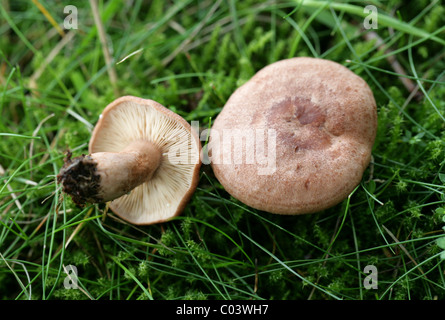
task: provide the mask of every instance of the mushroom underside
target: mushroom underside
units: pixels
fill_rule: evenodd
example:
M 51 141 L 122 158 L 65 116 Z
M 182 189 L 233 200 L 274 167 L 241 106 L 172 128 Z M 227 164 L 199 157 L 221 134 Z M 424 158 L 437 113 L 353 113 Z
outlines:
M 59 175 L 62 182 L 92 182 L 93 188 L 84 188 L 80 193 L 73 183 L 64 186 L 65 191 L 70 191 L 74 202 L 81 204 L 88 202 L 109 202 L 110 209 L 123 219 L 135 224 L 150 224 L 169 220 L 181 212 L 197 186 L 200 164 L 200 143 L 195 132 L 183 118 L 154 101 L 135 97 L 126 96 L 116 100 L 105 108 L 93 132 L 89 147 L 89 155 L 67 160 Z M 84 174 L 89 168 L 89 175 Z M 104 195 L 112 195 L 108 198 Z

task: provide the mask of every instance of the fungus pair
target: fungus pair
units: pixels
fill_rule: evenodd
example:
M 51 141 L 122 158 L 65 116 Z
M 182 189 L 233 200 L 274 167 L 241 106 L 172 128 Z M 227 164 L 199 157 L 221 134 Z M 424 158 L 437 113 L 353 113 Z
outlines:
M 234 159 L 239 151 L 233 145 L 211 148 L 211 165 L 215 175 L 227 192 L 240 201 L 256 209 L 279 214 L 301 214 L 321 211 L 341 202 L 358 185 L 366 168 L 369 164 L 377 126 L 376 104 L 372 93 L 365 81 L 342 65 L 328 60 L 313 58 L 291 58 L 266 66 L 233 93 L 213 124 L 210 135 L 210 145 L 222 146 L 225 142 L 222 132 L 242 130 L 273 131 L 273 141 L 262 141 L 254 146 L 273 152 L 275 161 L 273 171 L 258 175 L 258 168 L 264 163 L 252 162 L 231 163 L 213 160 L 225 158 Z M 137 224 L 150 224 L 169 220 L 181 212 L 197 186 L 200 166 L 201 146 L 197 132 L 181 117 L 154 101 L 132 97 L 121 97 L 105 108 L 94 130 L 89 146 L 90 154 L 72 159 L 67 159 L 58 176 L 65 192 L 69 193 L 76 203 L 111 201 L 110 208 L 127 221 Z

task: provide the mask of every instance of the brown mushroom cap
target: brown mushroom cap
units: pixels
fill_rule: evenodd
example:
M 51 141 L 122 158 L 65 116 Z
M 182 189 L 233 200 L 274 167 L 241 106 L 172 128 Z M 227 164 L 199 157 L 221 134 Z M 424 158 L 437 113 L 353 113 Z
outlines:
M 154 101 L 130 96 L 124 96 L 110 103 L 103 111 L 97 124 L 94 129 L 89 145 L 90 154 L 109 153 L 118 153 L 124 150 L 128 146 L 141 141 L 147 141 L 160 151 L 161 157 L 159 165 L 149 180 L 132 189 L 129 193 L 114 200 L 109 203 L 111 210 L 124 219 L 135 224 L 149 224 L 166 221 L 181 213 L 197 186 L 199 177 L 201 145 L 197 133 L 182 117 Z
M 337 204 L 347 197 L 360 182 L 363 174 L 370 161 L 377 125 L 376 104 L 371 90 L 364 80 L 345 67 L 332 61 L 315 58 L 302 57 L 282 60 L 265 67 L 234 92 L 216 119 L 211 129 L 209 153 L 213 170 L 218 180 L 233 197 L 256 209 L 279 214 L 300 214 L 317 212 Z M 242 140 L 247 137 L 246 131 L 264 131 L 264 155 L 273 157 L 271 151 L 275 152 L 274 170 L 264 171 L 266 161 L 245 161 L 252 149 L 247 149 L 245 143 L 242 149 L 236 149 L 235 145 L 224 139 L 230 131 L 235 139 Z M 273 150 L 267 147 L 273 145 L 273 134 L 269 140 L 266 132 L 275 132 L 276 146 Z M 241 151 L 245 160 L 241 163 L 233 163 L 233 159 L 240 156 Z M 263 142 L 256 139 L 255 148 L 262 148 Z M 237 138 L 232 132 L 245 132 Z M 224 159 L 232 159 L 232 163 L 224 163 Z

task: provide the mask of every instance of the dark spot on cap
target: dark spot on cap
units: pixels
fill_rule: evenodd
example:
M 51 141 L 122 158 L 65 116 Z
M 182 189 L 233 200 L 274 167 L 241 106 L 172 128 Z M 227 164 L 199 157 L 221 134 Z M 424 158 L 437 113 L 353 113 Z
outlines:
M 325 115 L 318 106 L 314 105 L 310 100 L 302 98 L 295 97 L 292 102 L 296 109 L 295 115 L 299 122 L 303 125 L 308 125 L 320 127 L 324 124 L 326 116 Z
M 324 124 L 326 120 L 326 115 L 324 110 L 313 103 L 308 99 L 296 96 L 295 98 L 287 97 L 272 106 L 266 116 L 267 126 L 277 130 L 277 139 L 283 142 L 283 145 L 289 146 L 295 153 L 307 149 L 317 150 L 327 147 L 331 144 L 331 136 L 325 129 Z
M 296 96 L 295 98 L 287 97 L 272 106 L 269 112 L 268 119 L 268 123 L 273 125 L 275 123 L 283 122 L 301 126 L 309 125 L 319 127 L 323 125 L 326 119 L 326 116 L 319 106 L 315 105 L 308 99 Z

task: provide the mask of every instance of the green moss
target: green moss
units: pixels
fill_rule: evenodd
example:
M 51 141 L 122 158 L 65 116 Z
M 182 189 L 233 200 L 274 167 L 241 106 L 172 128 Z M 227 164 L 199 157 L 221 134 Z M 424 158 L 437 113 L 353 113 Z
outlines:
M 204 20 L 214 3 L 186 1 L 178 11 L 161 1 L 126 6 L 117 1 L 104 5 L 102 14 L 112 57 L 118 64 L 114 63 L 120 95 L 134 95 L 156 100 L 190 121 L 198 121 L 204 129 L 215 119 L 234 90 L 267 64 L 291 56 L 317 55 L 343 64 L 367 80 L 376 98 L 379 124 L 371 164 L 348 205 L 344 202 L 320 213 L 304 216 L 280 216 L 257 211 L 244 205 L 226 193 L 213 175 L 210 166 L 203 165 L 199 187 L 180 218 L 160 225 L 134 226 L 122 222 L 103 205 L 79 208 L 56 187 L 55 178 L 68 148 L 75 155 L 88 152 L 88 140 L 103 108 L 116 97 L 105 66 L 104 57 L 88 3 L 77 5 L 84 21 L 71 40 L 55 55 L 31 89 L 30 80 L 62 39 L 49 24 L 46 19 L 31 2 L 10 2 L 10 8 L 2 8 L 2 17 L 9 15 L 17 28 L 4 19 L 0 23 L 0 82 L 8 86 L 0 90 L 0 131 L 38 137 L 34 140 L 9 136 L 0 138 L 0 163 L 5 170 L 0 198 L 2 256 L 14 266 L 14 274 L 0 259 L 0 290 L 3 299 L 25 298 L 15 275 L 26 283 L 25 273 L 15 261 L 23 263 L 32 280 L 33 297 L 43 299 L 111 299 L 148 299 L 147 291 L 157 299 L 333 299 L 443 299 L 442 235 L 445 198 L 443 191 L 445 172 L 445 102 L 443 48 L 437 41 L 427 40 L 412 33 L 414 26 L 430 34 L 443 26 L 445 8 L 440 2 L 426 10 L 429 1 L 406 3 L 394 0 L 380 4 L 378 10 L 412 25 L 397 29 L 380 26 L 375 30 L 362 30 L 363 18 L 348 12 L 310 7 L 304 4 L 296 12 L 294 4 L 280 1 L 265 6 L 251 0 L 239 2 L 221 2 L 208 21 Z M 381 50 L 364 36 L 373 31 L 384 41 L 411 81 L 424 85 L 419 96 L 412 97 Z M 63 263 L 77 266 L 85 292 L 63 288 Z M 363 267 L 374 264 L 379 269 L 379 290 L 363 289 Z M 403 277 L 414 265 L 393 237 L 400 242 L 427 275 L 427 280 L 416 270 Z M 59 20 L 58 6 L 49 9 Z M 413 79 L 414 69 L 420 79 Z

